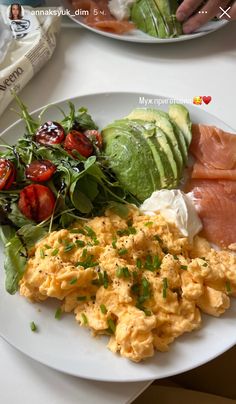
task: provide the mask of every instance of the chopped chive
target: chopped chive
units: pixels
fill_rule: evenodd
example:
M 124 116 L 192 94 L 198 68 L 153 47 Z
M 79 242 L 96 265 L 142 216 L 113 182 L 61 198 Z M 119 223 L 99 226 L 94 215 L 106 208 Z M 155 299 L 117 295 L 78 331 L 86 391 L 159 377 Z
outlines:
M 165 278 L 167 277 L 163 278 L 163 298 L 166 298 L 167 296 L 168 282 L 167 278 Z
M 139 257 L 136 261 L 136 265 L 138 269 L 141 269 L 142 267 L 142 262 L 140 258 Z
M 112 246 L 115 250 L 117 248 L 116 244 L 117 242 L 117 238 L 114 238 L 112 242 Z
M 106 290 L 108 287 L 109 279 L 108 281 L 108 276 L 106 271 L 104 271 L 103 274 L 103 285 Z
M 129 269 L 126 267 L 124 267 L 123 270 L 124 276 L 125 278 L 129 278 L 131 276 L 130 273 Z
M 137 279 L 138 275 L 138 272 L 137 271 L 133 271 L 132 274 L 133 278 L 136 279 Z
M 61 245 L 63 242 L 63 241 L 61 237 L 59 239 L 58 237 L 58 241 Z
M 117 235 L 122 236 L 126 235 L 128 236 L 132 234 L 136 234 L 137 232 L 137 231 L 134 227 L 130 226 L 126 229 L 122 229 L 117 231 Z
M 117 235 L 122 236 L 127 235 L 128 234 L 128 230 L 126 229 L 120 229 L 122 230 L 117 230 Z
M 146 308 L 144 306 L 143 310 L 146 316 L 151 316 L 152 314 L 152 312 Z
M 122 256 L 126 254 L 127 254 L 128 250 L 124 248 L 118 250 L 118 254 Z
M 232 292 L 231 285 L 230 281 L 228 279 L 226 282 L 226 289 L 227 293 L 231 293 Z
M 102 273 L 100 272 L 98 272 L 99 281 L 100 285 L 103 285 L 104 281 L 104 278 Z
M 43 249 L 41 247 L 40 252 L 40 256 L 43 260 L 45 258 L 45 254 Z
M 44 247 L 46 249 L 51 249 L 52 247 L 47 244 L 45 244 Z
M 100 309 L 102 313 L 103 314 L 105 314 L 103 315 L 107 314 L 107 309 L 105 305 L 103 304 L 100 305 Z
M 81 234 L 85 235 L 85 231 L 83 229 L 79 229 L 73 228 L 75 229 L 71 229 L 70 232 L 70 233 L 75 234 Z
M 201 266 L 205 267 L 209 266 L 208 265 L 206 262 Z
M 128 228 L 129 234 L 136 234 L 137 232 L 136 228 L 135 228 L 131 226 L 129 227 Z
M 55 319 L 59 320 L 60 319 L 62 315 L 62 311 L 60 307 L 58 308 L 57 309 L 55 313 L 55 317 L 54 315 Z
M 153 225 L 153 222 L 151 221 L 149 221 L 145 223 L 145 226 L 149 227 Z
M 33 332 L 37 331 L 37 327 L 35 323 L 34 322 L 33 320 L 30 324 L 31 331 L 33 331 Z
M 200 257 L 202 260 L 206 260 L 206 258 L 204 257 Z
M 116 271 L 116 276 L 120 278 L 122 277 L 127 278 L 129 278 L 131 275 L 129 269 L 126 267 L 122 267 L 124 268 L 118 268 Z
M 131 288 L 132 292 L 137 295 L 137 301 L 136 306 L 139 307 L 143 307 L 143 303 L 151 297 L 151 292 L 150 283 L 147 279 L 143 277 L 141 281 L 141 284 L 134 284 Z
M 85 301 L 87 298 L 87 296 L 78 296 L 77 299 L 79 301 Z
M 154 269 L 156 269 L 160 268 L 161 262 L 158 256 L 154 256 L 153 259 L 153 265 Z
M 146 298 L 150 298 L 150 285 L 149 281 L 146 278 L 142 278 L 143 295 Z
M 56 248 L 52 251 L 51 255 L 54 256 L 56 256 L 58 254 L 59 250 L 60 249 Z
M 185 265 L 181 265 L 180 268 L 183 270 L 187 270 L 189 268 Z
M 73 248 L 74 250 L 75 244 L 73 243 L 70 243 L 66 244 L 64 248 L 64 252 L 68 252 L 72 250 Z
M 145 307 L 139 304 L 136 304 L 136 307 L 140 310 L 144 312 L 146 316 L 151 316 L 152 314 L 152 312 Z
M 85 258 L 87 254 L 87 249 L 85 249 L 87 248 L 83 249 L 82 256 L 82 258 Z
M 161 261 L 160 261 L 158 256 L 154 256 L 152 259 L 152 256 L 149 254 L 148 254 L 145 261 L 144 265 L 145 269 L 152 271 L 156 270 L 154 269 L 159 269 L 160 265 L 161 265 Z
M 132 219 L 129 219 L 127 222 L 127 226 L 130 227 L 131 227 L 133 223 Z
M 96 238 L 96 234 L 92 228 L 86 225 L 85 227 L 84 225 L 84 229 L 87 231 L 87 235 L 92 238 Z
M 110 331 L 113 335 L 114 334 L 116 330 L 116 326 L 113 320 L 112 319 L 108 319 L 107 321 L 109 333 Z
M 81 313 L 81 316 L 83 320 L 83 324 L 85 325 L 88 324 L 88 320 L 87 316 L 83 313 Z
M 173 257 L 176 261 L 177 260 L 179 259 L 177 255 L 173 255 Z
M 71 279 L 69 283 L 72 285 L 76 283 L 78 279 L 76 278 L 78 277 L 75 277 Z
M 94 262 L 93 260 L 94 256 L 93 255 L 89 255 L 89 257 L 88 255 L 86 261 L 80 261 L 76 263 L 76 266 L 81 266 L 85 268 L 83 269 L 85 269 L 93 267 L 98 266 L 98 262 Z
M 163 243 L 162 239 L 157 235 L 155 235 L 154 238 L 154 240 L 157 240 L 161 245 Z
M 118 268 L 116 271 L 116 275 L 119 279 L 120 278 L 124 275 L 123 274 L 122 268 Z
M 94 238 L 93 241 L 94 244 L 92 245 L 99 245 L 99 240 L 96 238 Z
M 136 296 L 139 292 L 139 284 L 137 283 L 136 283 L 131 286 L 131 290 Z
M 75 243 L 78 247 L 84 247 L 85 246 L 85 242 L 82 240 L 76 240 Z

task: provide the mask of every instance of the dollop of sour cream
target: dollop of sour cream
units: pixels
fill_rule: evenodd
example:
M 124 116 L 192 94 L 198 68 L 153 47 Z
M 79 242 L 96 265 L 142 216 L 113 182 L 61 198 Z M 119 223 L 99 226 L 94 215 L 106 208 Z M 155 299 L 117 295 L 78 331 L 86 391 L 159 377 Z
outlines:
M 140 210 L 144 213 L 151 216 L 160 213 L 168 222 L 175 223 L 180 231 L 184 236 L 189 238 L 192 243 L 192 241 L 194 236 L 199 233 L 202 228 L 202 224 L 200 219 L 197 214 L 196 210 L 192 201 L 191 198 L 180 190 L 164 190 L 156 191 L 141 205 Z
M 135 0 L 110 0 L 108 4 L 108 6 L 112 15 L 118 20 L 128 20 L 130 17 L 130 13 L 131 5 L 135 3 L 137 1 Z

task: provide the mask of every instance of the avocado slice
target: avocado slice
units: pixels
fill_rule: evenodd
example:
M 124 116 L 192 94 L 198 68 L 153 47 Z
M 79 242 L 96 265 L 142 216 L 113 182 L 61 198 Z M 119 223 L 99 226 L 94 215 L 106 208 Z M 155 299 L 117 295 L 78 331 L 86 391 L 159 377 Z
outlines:
M 131 9 L 131 20 L 136 24 L 137 28 L 143 31 L 152 36 L 162 38 L 168 38 L 182 34 L 182 28 L 181 24 L 177 20 L 175 14 L 178 7 L 177 0 L 137 0 L 133 5 Z
M 156 124 L 166 135 L 171 148 L 178 168 L 179 175 L 180 177 L 185 163 L 186 165 L 187 157 L 187 152 L 186 148 L 182 148 L 181 142 L 179 142 L 179 135 L 175 131 L 169 119 L 169 115 L 165 112 L 160 110 L 154 109 L 140 109 L 142 108 L 134 110 L 129 114 L 127 118 L 132 119 L 142 119 L 146 121 L 154 121 Z M 184 138 L 181 132 L 182 137 L 184 143 Z
M 184 106 L 180 104 L 171 104 L 169 108 L 169 114 L 171 121 L 175 123 L 175 124 L 182 132 L 185 138 L 185 140 L 187 148 L 188 148 L 191 142 L 192 138 L 192 125 L 188 109 Z
M 170 188 L 170 189 L 174 188 L 178 185 L 179 179 L 179 175 L 176 162 L 170 146 L 167 139 L 166 134 L 158 127 L 156 127 L 156 141 L 157 141 L 159 145 L 159 149 L 158 150 L 161 156 L 163 163 L 165 171 L 165 186 L 162 187 L 164 188 Z
M 158 169 L 159 175 L 160 184 L 159 189 L 164 188 L 166 188 L 166 182 L 167 184 L 166 175 L 166 170 L 164 166 L 166 162 L 165 158 L 163 158 L 162 154 L 163 154 L 158 143 L 156 139 L 156 128 L 155 124 L 149 124 L 144 121 L 140 120 L 130 120 L 130 123 L 131 127 L 138 127 L 140 132 L 145 139 L 152 153 L 153 157 L 154 160 Z M 168 172 L 168 178 L 173 181 L 173 172 L 169 173 L 169 170 Z
M 137 27 L 137 28 L 150 35 L 155 37 L 166 38 L 166 30 L 164 22 L 162 17 L 159 11 L 155 6 L 154 0 L 138 0 L 133 6 L 131 10 L 131 19 Z
M 104 144 L 104 157 L 107 161 L 109 166 L 116 176 L 118 180 L 125 190 L 131 193 L 141 201 L 143 201 L 151 195 L 153 191 L 161 188 L 160 175 L 156 162 L 153 157 L 153 153 L 145 138 L 142 134 L 142 131 L 150 132 L 154 130 L 154 127 L 147 130 L 137 122 L 133 122 L 124 119 L 115 122 L 107 126 L 102 132 Z
M 160 171 L 161 175 L 161 188 L 174 188 L 178 184 L 179 178 L 179 174 L 177 166 L 172 149 L 168 141 L 165 133 L 154 123 L 153 124 L 155 131 L 155 136 L 151 135 L 150 137 L 147 133 L 148 132 L 142 131 L 142 136 L 146 137 L 147 141 L 155 155 L 158 154 L 161 160 L 164 171 Z M 134 121 L 140 124 L 145 125 L 145 120 L 141 121 Z M 151 139 L 152 144 L 153 145 L 149 144 Z

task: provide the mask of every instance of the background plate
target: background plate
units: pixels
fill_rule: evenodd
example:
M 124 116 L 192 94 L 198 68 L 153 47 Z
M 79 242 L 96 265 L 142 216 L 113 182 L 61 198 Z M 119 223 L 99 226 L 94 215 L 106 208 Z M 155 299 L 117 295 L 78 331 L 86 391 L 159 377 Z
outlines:
M 61 0 L 61 3 L 64 8 L 70 10 L 70 15 L 67 16 L 78 25 L 95 33 L 103 36 L 127 42 L 144 43 L 154 44 L 156 43 L 163 44 L 176 42 L 180 42 L 193 39 L 204 36 L 221 28 L 229 22 L 225 20 L 212 21 L 206 24 L 193 34 L 183 35 L 177 38 L 162 39 L 153 37 L 148 35 L 141 31 L 137 29 L 133 30 L 128 33 L 120 35 L 107 32 L 94 28 L 88 26 L 87 24 L 83 23 L 83 17 L 74 15 L 74 10 L 71 5 L 70 1 L 66 0 Z
M 185 335 L 177 339 L 175 343 L 171 345 L 168 353 L 158 353 L 152 358 L 142 363 L 136 364 L 114 354 L 106 348 L 107 337 L 91 338 L 89 331 L 80 327 L 75 321 L 73 315 L 65 314 L 59 321 L 54 318 L 55 309 L 60 305 L 58 301 L 53 300 L 40 304 L 31 304 L 18 294 L 11 296 L 4 289 L 3 250 L 0 250 L 0 335 L 12 345 L 32 358 L 55 369 L 84 378 L 102 381 L 122 382 L 151 380 L 171 376 L 191 369 L 209 361 L 233 346 L 236 342 L 236 300 L 232 301 L 231 308 L 219 319 L 204 315 L 201 329 Z M 102 127 L 116 119 L 126 116 L 133 108 L 142 106 L 139 102 L 139 96 L 151 99 L 167 99 L 157 95 L 126 93 L 111 93 L 109 94 L 97 94 L 79 97 L 72 99 L 76 107 L 86 106 L 97 123 Z M 234 131 L 229 126 L 200 108 L 189 105 L 192 122 L 215 125 L 225 130 Z M 24 132 L 24 125 L 22 121 L 18 121 L 5 131 L 2 135 L 9 144 L 13 144 Z M 59 120 L 63 117 L 55 107 L 45 113 L 44 119 Z M 32 320 L 38 325 L 38 332 L 33 333 L 29 325 Z M 68 111 L 67 101 L 61 101 L 56 104 Z M 168 104 L 159 108 L 168 110 Z

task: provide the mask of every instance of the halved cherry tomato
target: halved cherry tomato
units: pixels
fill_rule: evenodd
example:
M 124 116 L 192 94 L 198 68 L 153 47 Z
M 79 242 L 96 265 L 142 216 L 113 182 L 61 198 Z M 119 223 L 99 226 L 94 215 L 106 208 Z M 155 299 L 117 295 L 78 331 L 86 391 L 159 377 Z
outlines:
M 37 142 L 41 144 L 47 145 L 58 144 L 62 143 L 65 137 L 65 133 L 63 128 L 60 124 L 56 122 L 49 121 L 40 126 L 35 136 Z
M 0 190 L 5 189 L 9 189 L 12 183 L 15 179 L 16 175 L 16 171 L 13 163 L 10 161 L 6 159 L 0 159 Z
M 53 211 L 55 204 L 55 197 L 51 190 L 47 187 L 43 185 L 37 184 L 32 184 L 25 187 L 20 193 L 20 197 L 18 203 L 18 208 L 27 218 L 36 222 L 40 222 L 50 217 Z
M 91 140 L 92 143 L 100 149 L 102 148 L 102 137 L 100 132 L 96 130 L 87 130 L 83 133 Z
M 74 130 L 72 130 L 66 137 L 64 144 L 64 147 L 66 151 L 73 155 L 73 150 L 75 150 L 81 154 L 82 156 L 87 157 L 91 156 L 93 153 L 93 145 L 91 141 L 82 133 L 78 131 Z
M 55 172 L 57 168 L 53 163 L 48 160 L 33 160 L 27 167 L 25 171 L 26 177 L 28 179 L 35 182 L 44 182 L 49 180 Z

